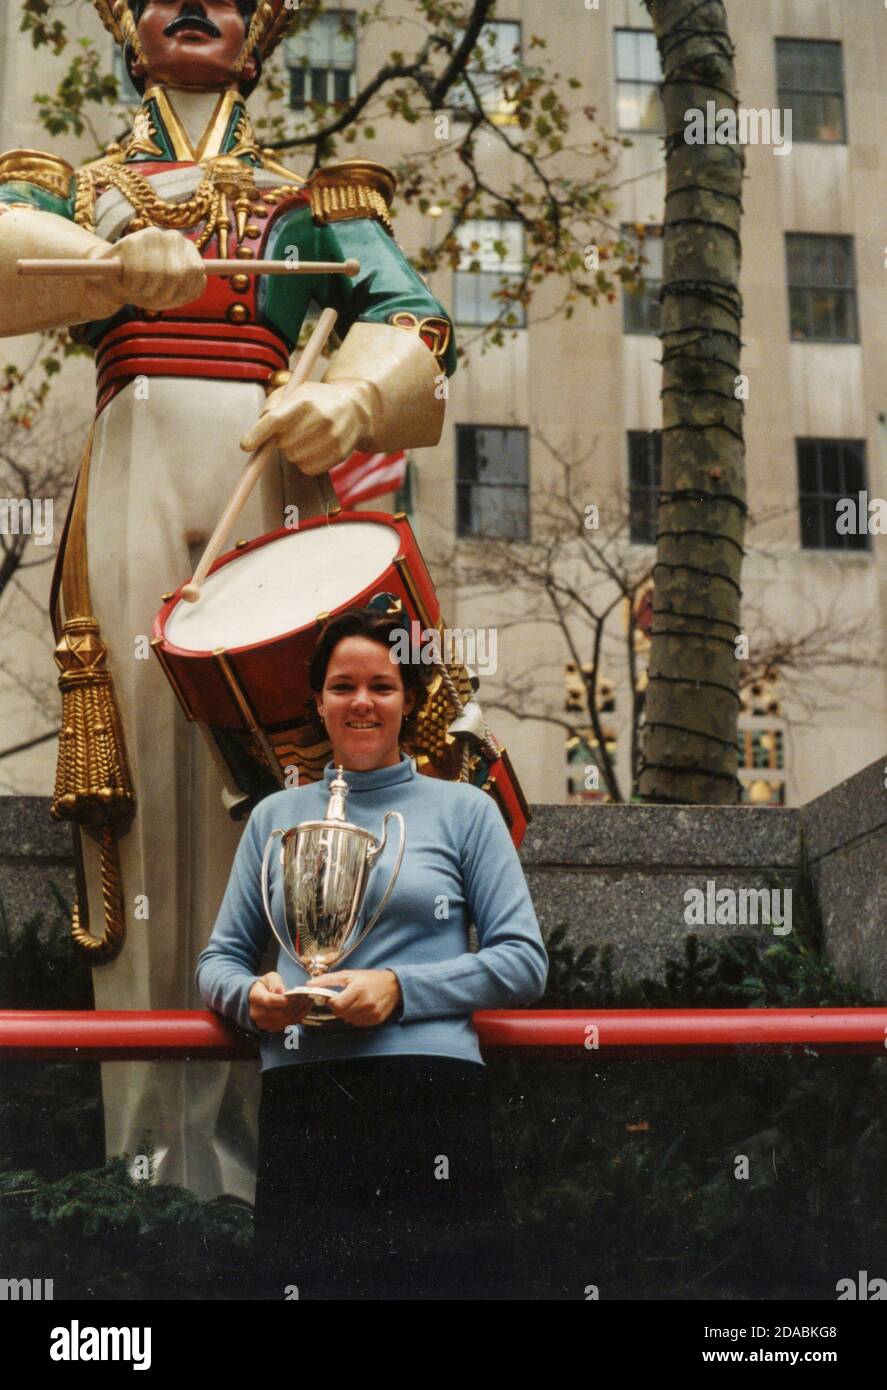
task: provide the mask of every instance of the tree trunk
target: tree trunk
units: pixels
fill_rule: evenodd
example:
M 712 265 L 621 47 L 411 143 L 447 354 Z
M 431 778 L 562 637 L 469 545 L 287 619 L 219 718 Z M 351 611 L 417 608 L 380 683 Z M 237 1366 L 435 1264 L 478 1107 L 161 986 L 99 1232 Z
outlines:
M 664 77 L 663 93 L 666 127 L 666 190 L 661 334 L 663 371 L 662 476 L 653 615 L 640 790 L 644 801 L 733 804 L 738 800 L 736 731 L 739 706 L 736 638 L 740 633 L 740 582 L 746 512 L 742 423 L 744 390 L 739 380 L 741 301 L 739 291 L 741 198 L 744 156 L 733 131 L 732 143 L 687 143 L 687 111 L 713 102 L 718 112 L 736 112 L 734 57 L 721 0 L 646 0 L 657 38 Z M 715 139 L 715 122 L 707 126 L 706 139 Z

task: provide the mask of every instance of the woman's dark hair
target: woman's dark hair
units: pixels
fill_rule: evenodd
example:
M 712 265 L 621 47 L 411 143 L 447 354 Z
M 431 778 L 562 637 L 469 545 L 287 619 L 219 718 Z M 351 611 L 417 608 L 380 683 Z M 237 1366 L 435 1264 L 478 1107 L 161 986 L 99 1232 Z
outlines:
M 328 620 L 321 631 L 309 667 L 308 677 L 312 689 L 316 694 L 322 691 L 330 659 L 337 644 L 347 637 L 360 636 L 376 642 L 390 652 L 397 636 L 405 636 L 408 644 L 410 632 L 408 616 L 383 612 L 379 608 L 364 607 L 348 609 Z M 396 662 L 403 681 L 405 696 L 414 691 L 416 696 L 412 712 L 405 716 L 401 728 L 401 736 L 406 742 L 415 735 L 418 717 L 424 703 L 428 688 L 436 673 L 432 665 L 416 661 L 408 660 Z

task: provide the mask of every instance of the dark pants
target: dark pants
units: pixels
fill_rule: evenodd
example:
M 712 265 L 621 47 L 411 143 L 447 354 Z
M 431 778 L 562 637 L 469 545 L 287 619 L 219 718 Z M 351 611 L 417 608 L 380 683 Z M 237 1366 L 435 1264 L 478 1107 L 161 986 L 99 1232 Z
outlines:
M 375 1056 L 328 1063 L 299 1063 L 263 1072 L 259 1124 L 255 1257 L 257 1290 L 261 1297 L 323 1299 L 481 1299 L 519 1297 L 511 1227 L 492 1153 L 488 1080 L 483 1066 L 434 1056 Z

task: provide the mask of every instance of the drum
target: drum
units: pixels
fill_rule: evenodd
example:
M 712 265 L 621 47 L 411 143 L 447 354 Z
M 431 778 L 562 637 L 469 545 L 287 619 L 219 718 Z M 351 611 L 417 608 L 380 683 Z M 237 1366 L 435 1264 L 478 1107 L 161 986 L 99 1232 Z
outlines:
M 151 644 L 188 719 L 201 724 L 230 790 L 238 790 L 231 814 L 240 817 L 271 791 L 320 779 L 332 749 L 318 717 L 307 673 L 320 629 L 326 618 L 349 607 L 372 605 L 401 612 L 427 629 L 444 629 L 435 590 L 405 514 L 336 512 L 243 543 L 215 562 L 203 585 L 200 600 L 191 605 L 176 593 L 168 595 L 156 619 Z M 422 773 L 454 780 L 465 777 L 494 796 L 518 845 L 530 815 L 504 748 L 494 757 L 473 745 L 467 757 L 460 740 L 446 731 L 459 712 L 452 691 L 465 703 L 474 695 L 466 668 L 448 663 L 432 683 L 418 720 L 416 740 L 404 746 Z

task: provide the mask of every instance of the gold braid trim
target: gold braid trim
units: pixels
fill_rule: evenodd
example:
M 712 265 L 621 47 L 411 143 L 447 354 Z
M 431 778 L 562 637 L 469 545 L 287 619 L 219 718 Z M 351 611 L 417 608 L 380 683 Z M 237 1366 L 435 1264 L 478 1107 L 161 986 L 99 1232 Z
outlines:
M 0 183 L 20 181 L 27 182 L 63 200 L 67 200 L 74 171 L 73 167 L 60 157 L 31 149 L 14 149 L 0 155 Z
M 121 48 L 127 41 L 131 44 L 136 58 L 143 63 L 147 61 L 139 39 L 136 25 L 129 4 L 129 0 L 91 0 L 104 26 Z
M 91 233 L 95 234 L 95 204 L 96 194 L 95 177 L 92 170 L 82 169 L 77 171 L 74 210 L 74 219 L 76 223 Z
M 107 963 L 120 953 L 125 939 L 125 920 L 118 844 L 113 828 L 107 825 L 100 831 L 101 863 L 101 886 L 105 923 L 102 937 L 96 937 L 80 923 L 79 905 L 76 898 L 72 908 L 71 932 L 76 948 L 87 957 L 93 965 Z
M 388 213 L 396 187 L 396 178 L 385 166 L 366 160 L 355 159 L 338 163 L 316 171 L 309 182 L 312 215 L 319 224 L 368 217 L 379 220 L 392 237 L 395 231 Z
M 92 431 L 85 451 L 66 528 L 61 566 L 65 618 L 55 652 L 63 703 L 57 769 L 51 814 L 57 819 L 75 822 L 98 831 L 101 846 L 102 884 L 105 923 L 102 936 L 95 939 L 81 923 L 81 906 L 76 903 L 72 915 L 72 932 L 77 948 L 88 953 L 96 965 L 114 957 L 122 947 L 125 931 L 117 836 L 127 830 L 136 804 L 127 763 L 123 730 L 116 704 L 111 674 L 106 665 L 107 652 L 90 609 L 86 545 L 86 503 L 92 442 Z
M 150 226 L 182 230 L 206 223 L 193 243 L 200 251 L 209 243 L 225 213 L 224 195 L 229 194 L 247 202 L 256 195 L 252 168 L 228 156 L 220 156 L 207 164 L 207 171 L 191 197 L 179 202 L 166 201 L 155 192 L 149 181 L 132 167 L 112 160 L 77 172 L 78 184 L 75 202 L 75 220 L 89 231 L 95 231 L 95 200 L 98 187 L 116 187 L 133 207 L 135 216 L 129 222 L 129 230 Z
M 54 656 L 61 673 L 58 681 L 62 696 L 62 722 L 55 787 L 51 810 L 53 817 L 96 826 L 110 825 L 128 816 L 133 808 L 133 793 L 125 756 L 122 728 L 114 699 L 111 676 L 106 666 L 106 648 L 100 637 L 94 616 L 68 618 L 64 625 Z

